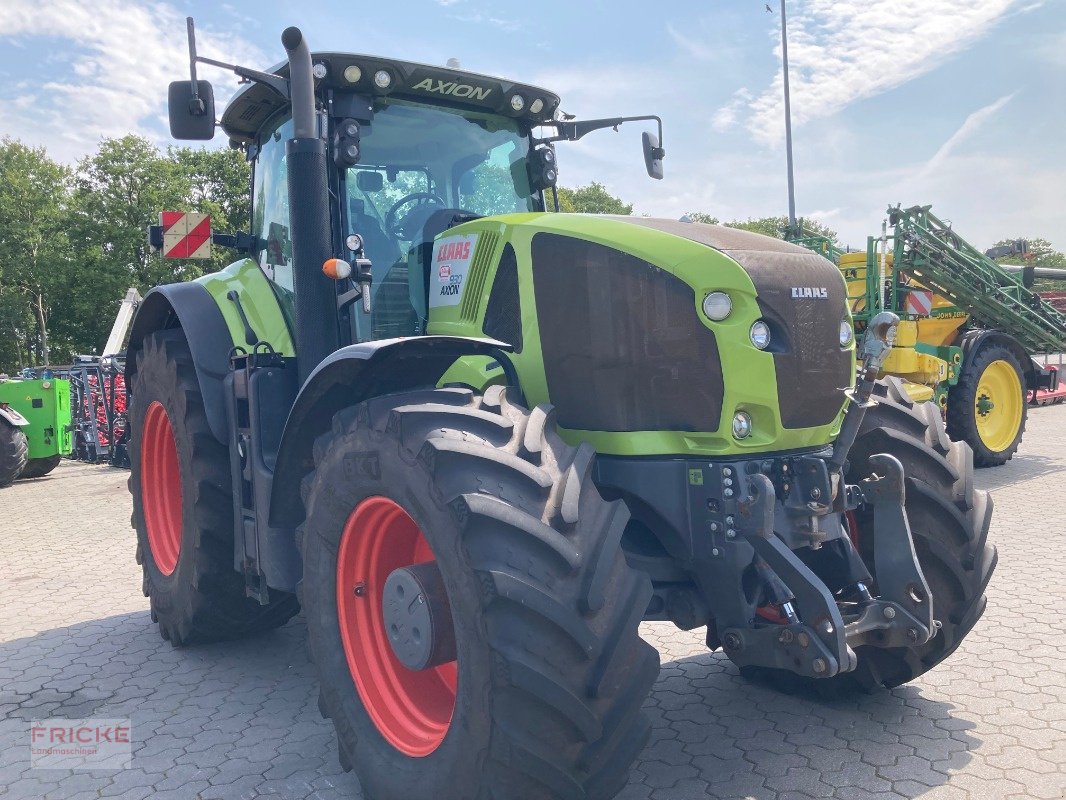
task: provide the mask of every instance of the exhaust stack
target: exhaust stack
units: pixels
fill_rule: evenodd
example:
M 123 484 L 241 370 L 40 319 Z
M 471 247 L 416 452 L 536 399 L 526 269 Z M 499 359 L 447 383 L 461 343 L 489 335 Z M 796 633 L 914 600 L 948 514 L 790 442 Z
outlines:
M 282 43 L 289 56 L 289 89 L 293 123 L 293 137 L 286 144 L 290 229 L 293 257 L 293 280 L 295 296 L 295 318 L 298 372 L 301 385 L 321 361 L 339 347 L 335 283 L 323 274 L 321 266 L 331 255 L 329 203 L 327 181 L 327 153 L 325 140 L 318 134 L 310 51 L 301 30 L 290 26 L 282 33 Z

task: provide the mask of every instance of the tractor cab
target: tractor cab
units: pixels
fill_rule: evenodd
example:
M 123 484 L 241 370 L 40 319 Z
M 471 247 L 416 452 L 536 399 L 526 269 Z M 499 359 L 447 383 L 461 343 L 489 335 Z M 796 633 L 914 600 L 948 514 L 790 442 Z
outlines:
M 560 98 L 542 89 L 446 68 L 327 52 L 312 55 L 320 106 L 318 122 L 335 148 L 329 166 L 334 247 L 340 258 L 352 258 L 359 245 L 373 266 L 368 313 L 352 313 L 349 318 L 351 342 L 415 335 L 425 331 L 427 312 L 425 277 L 434 238 L 452 225 L 482 216 L 544 210 L 543 192 L 554 180 L 536 165 L 555 161 L 546 144 L 538 151 L 533 134 L 534 126 L 550 121 Z M 291 304 L 293 265 L 290 238 L 285 142 L 293 138 L 293 123 L 286 99 L 265 84 L 249 84 L 234 98 L 221 118 L 221 126 L 234 144 L 245 147 L 253 166 L 253 233 L 260 245 L 255 258 L 287 304 Z

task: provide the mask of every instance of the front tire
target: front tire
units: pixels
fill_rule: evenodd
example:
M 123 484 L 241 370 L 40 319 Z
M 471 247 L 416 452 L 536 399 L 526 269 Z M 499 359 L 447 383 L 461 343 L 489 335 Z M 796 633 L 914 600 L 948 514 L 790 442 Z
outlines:
M 143 593 L 150 598 L 152 620 L 158 622 L 160 634 L 175 646 L 238 637 L 277 627 L 299 610 L 294 595 L 272 592 L 270 605 L 262 605 L 245 594 L 244 578 L 234 570 L 234 520 L 229 455 L 210 430 L 188 343 L 180 328 L 149 333 L 138 353 L 129 417 L 131 423 L 129 488 L 133 499 L 132 524 L 137 533 L 137 559 L 143 570 Z
M 743 676 L 792 694 L 816 696 L 829 699 L 893 688 L 915 679 L 949 658 L 982 615 L 987 603 L 984 592 L 997 561 L 996 549 L 986 542 L 994 504 L 987 492 L 974 489 L 972 452 L 967 444 L 949 439 L 939 409 L 931 402 L 913 403 L 899 378 L 891 377 L 878 381 L 873 392 L 878 404 L 867 410 L 851 453 L 845 478 L 848 484 L 858 484 L 874 471 L 868 460 L 875 454 L 888 453 L 902 462 L 905 478 L 905 507 L 919 563 L 931 590 L 934 616 L 942 624 L 939 632 L 925 645 L 895 648 L 857 647 L 857 669 L 825 679 L 812 679 L 778 669 L 747 667 L 741 669 Z M 861 557 L 875 575 L 873 508 L 861 507 L 848 518 Z
M 989 494 L 973 487 L 973 456 L 967 443 L 950 441 L 939 410 L 932 402 L 913 403 L 898 377 L 879 381 L 874 392 L 879 404 L 868 410 L 851 454 L 847 482 L 856 484 L 872 472 L 868 458 L 877 453 L 890 453 L 902 462 L 905 476 L 905 506 L 919 562 L 931 590 L 934 616 L 943 625 L 938 633 L 923 646 L 887 649 L 861 646 L 857 651 L 859 662 L 856 671 L 829 680 L 859 684 L 863 689 L 891 688 L 913 680 L 951 655 L 983 614 L 987 603 L 984 592 L 997 562 L 996 548 L 986 542 L 994 504 Z M 859 551 L 868 565 L 874 568 L 872 509 L 859 509 L 854 518 L 858 528 Z
M 53 471 L 59 464 L 61 460 L 61 456 L 57 454 L 51 456 L 29 460 L 26 465 L 20 476 L 21 479 L 25 479 L 42 477 Z
M 300 534 L 304 560 L 302 599 L 321 687 L 320 708 L 336 727 L 342 766 L 356 771 L 367 796 L 378 799 L 435 800 L 443 796 L 476 800 L 607 799 L 620 791 L 650 729 L 640 707 L 658 673 L 658 654 L 639 638 L 638 626 L 652 591 L 647 577 L 627 566 L 619 540 L 630 514 L 622 502 L 605 503 L 589 477 L 594 455 L 588 444 L 572 449 L 556 435 L 551 407 L 522 408 L 499 386 L 480 397 L 464 389 L 429 390 L 382 397 L 341 412 L 314 446 L 315 470 L 303 484 L 307 517 Z M 391 569 L 434 560 L 442 576 L 457 660 L 419 672 L 404 669 L 391 651 L 382 611 L 384 581 Z
M 20 427 L 11 424 L 5 419 L 0 418 L 0 488 L 10 486 L 23 473 L 27 463 L 27 454 L 28 450 L 27 437 Z

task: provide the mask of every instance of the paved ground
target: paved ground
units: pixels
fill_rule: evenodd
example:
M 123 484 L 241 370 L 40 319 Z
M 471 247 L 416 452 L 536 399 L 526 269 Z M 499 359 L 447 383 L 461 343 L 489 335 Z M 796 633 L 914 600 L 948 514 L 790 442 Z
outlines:
M 151 625 L 135 562 L 124 471 L 67 463 L 46 479 L 24 482 L 0 493 L 0 797 L 15 798 L 297 798 L 359 798 L 358 782 L 339 770 L 331 728 L 318 717 L 315 682 L 305 653 L 302 621 L 251 641 L 172 650 Z M 623 798 L 665 800 L 688 798 L 1066 798 L 1066 673 L 1060 653 L 1066 636 L 1066 533 L 1061 514 L 1066 466 L 1066 406 L 1034 410 L 1022 454 L 1005 467 L 980 473 L 979 484 L 995 490 L 997 514 L 991 538 L 1000 548 L 1000 565 L 991 585 L 989 611 L 951 661 L 911 686 L 853 702 L 826 703 L 798 700 L 745 684 L 725 657 L 704 651 L 699 633 L 680 633 L 667 624 L 646 624 L 645 633 L 662 651 L 663 671 L 647 704 L 655 722 L 654 736 L 638 762 Z M 132 717 L 133 768 L 94 774 L 30 769 L 27 730 L 35 717 Z

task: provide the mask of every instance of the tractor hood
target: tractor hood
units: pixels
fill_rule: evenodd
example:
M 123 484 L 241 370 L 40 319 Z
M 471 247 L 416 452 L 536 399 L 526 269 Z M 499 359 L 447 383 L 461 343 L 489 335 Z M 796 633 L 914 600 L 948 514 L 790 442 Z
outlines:
M 800 247 L 773 238 L 719 226 L 645 218 L 533 212 L 478 219 L 445 232 L 436 240 L 431 272 L 428 268 L 430 333 L 489 336 L 516 344 L 514 357 L 528 401 L 553 404 L 561 426 L 605 454 L 751 453 L 821 447 L 834 439 L 854 374 L 854 348 L 849 338 L 841 345 L 842 321 L 850 324 L 843 278 L 831 262 Z M 704 298 L 719 291 L 730 296 L 730 311 L 723 317 L 708 317 Z M 752 326 L 760 321 L 770 329 L 769 342 L 753 343 Z M 752 421 L 750 432 L 732 435 L 737 419 Z
M 752 281 L 763 317 L 774 331 L 783 335 L 788 346 L 773 349 L 782 422 L 787 429 L 825 425 L 837 415 L 843 398 L 841 390 L 852 383 L 852 361 L 850 352 L 839 347 L 840 322 L 848 318 L 846 288 L 839 271 L 831 262 L 807 249 L 776 238 L 725 226 L 640 217 L 614 217 L 621 221 L 646 227 L 696 242 L 723 253 L 741 266 Z

